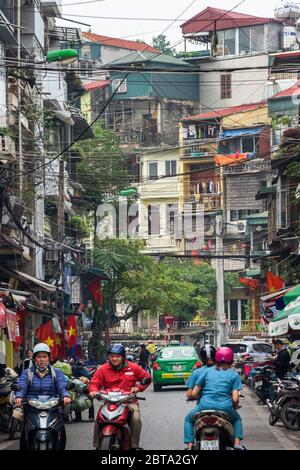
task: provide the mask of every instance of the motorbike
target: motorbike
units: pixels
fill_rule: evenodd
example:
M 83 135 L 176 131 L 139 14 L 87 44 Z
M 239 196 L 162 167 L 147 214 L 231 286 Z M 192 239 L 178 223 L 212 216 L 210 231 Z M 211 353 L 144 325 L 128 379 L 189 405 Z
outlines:
M 137 398 L 139 400 L 145 400 L 145 398 L 139 397 L 127 391 L 119 389 L 114 389 L 112 390 L 106 390 L 98 392 L 95 396 L 96 399 L 105 401 L 104 403 L 99 409 L 97 416 L 97 422 L 100 427 L 100 433 L 98 449 L 101 450 L 120 450 L 125 451 L 130 450 L 130 431 L 129 426 L 131 413 L 127 405 L 132 402 Z M 142 386 L 150 383 L 152 379 L 146 378 L 141 381 Z
M 274 385 L 275 395 L 275 400 L 272 401 L 268 398 L 266 402 L 270 412 L 269 419 L 269 425 L 275 425 L 281 419 L 285 425 L 288 429 L 292 429 L 288 427 L 294 415 L 293 412 L 291 416 L 291 407 L 294 402 L 299 402 L 300 406 L 300 377 L 298 382 L 297 378 L 292 378 L 282 380 L 278 379 Z M 292 425 L 293 429 L 297 426 L 297 419 Z M 287 427 L 285 423 L 289 424 Z M 298 425 L 300 425 L 299 421 Z
M 4 375 L 0 380 L 0 431 L 6 433 L 10 432 L 11 421 L 11 417 L 12 411 L 11 413 L 10 403 L 12 403 L 12 388 L 17 382 L 18 376 L 14 370 L 10 368 L 6 368 Z
M 20 450 L 64 450 L 66 443 L 66 436 L 61 409 L 63 402 L 56 397 L 46 396 L 39 396 L 32 398 L 28 398 L 26 402 L 24 402 L 24 424 L 20 441 Z
M 195 417 L 195 430 L 196 450 L 234 450 L 234 437 L 233 428 L 227 417 L 227 413 L 214 410 L 209 410 L 198 413 Z
M 23 411 L 21 407 L 15 405 L 15 392 L 20 389 L 17 383 L 17 378 L 11 386 L 11 391 L 9 397 L 9 401 L 7 405 L 7 410 L 9 418 L 9 440 L 13 440 L 16 433 L 22 431 L 23 421 Z
M 300 429 L 300 375 L 292 379 L 295 383 L 294 390 L 289 392 L 288 400 L 283 404 L 280 417 L 285 427 L 290 430 L 299 431 Z
M 255 368 L 255 374 L 250 379 L 250 387 L 253 392 L 257 395 L 264 404 L 266 404 L 266 400 L 269 398 L 270 388 L 272 385 L 272 377 L 274 373 L 274 367 L 267 365 L 263 365 L 265 366 L 260 366 Z

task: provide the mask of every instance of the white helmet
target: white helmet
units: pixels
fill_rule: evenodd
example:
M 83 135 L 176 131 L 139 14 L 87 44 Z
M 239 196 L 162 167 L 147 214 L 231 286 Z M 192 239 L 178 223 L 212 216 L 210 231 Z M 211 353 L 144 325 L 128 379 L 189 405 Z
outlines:
M 39 343 L 35 345 L 33 351 L 33 355 L 34 355 L 40 352 L 45 352 L 49 354 L 50 356 L 50 350 L 49 346 L 45 343 Z

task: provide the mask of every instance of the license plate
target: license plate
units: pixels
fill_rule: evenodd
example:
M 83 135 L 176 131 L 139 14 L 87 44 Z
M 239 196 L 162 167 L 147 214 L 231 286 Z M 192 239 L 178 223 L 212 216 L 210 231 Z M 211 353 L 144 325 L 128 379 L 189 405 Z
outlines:
M 261 387 L 263 385 L 263 381 L 259 381 L 255 382 L 255 388 Z
M 182 366 L 180 365 L 173 365 L 173 371 L 181 371 L 182 370 Z
M 201 443 L 201 450 L 219 450 L 219 440 L 211 440 L 213 441 L 202 440 Z

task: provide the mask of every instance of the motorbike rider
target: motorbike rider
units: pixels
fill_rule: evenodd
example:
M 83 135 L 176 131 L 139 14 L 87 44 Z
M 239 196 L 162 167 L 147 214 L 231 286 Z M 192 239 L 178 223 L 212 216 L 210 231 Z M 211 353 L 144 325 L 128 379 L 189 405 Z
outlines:
M 126 359 L 126 352 L 123 344 L 113 344 L 108 347 L 107 352 L 107 362 L 98 368 L 90 382 L 89 390 L 90 396 L 94 396 L 98 393 L 100 389 L 104 389 L 108 390 L 114 388 L 119 388 L 125 391 L 129 391 L 133 394 L 144 391 L 149 386 L 138 384 L 142 379 L 147 378 L 151 379 L 151 375 L 138 365 L 132 362 L 128 363 Z M 138 401 L 137 399 L 133 402 L 128 404 L 128 408 L 131 410 L 132 414 L 130 422 L 131 446 L 132 449 L 140 449 L 139 444 L 142 425 Z M 101 430 L 99 424 L 96 419 L 94 430 L 93 446 L 98 449 L 100 432 Z
M 33 365 L 29 368 L 23 371 L 18 381 L 18 384 L 20 388 L 16 393 L 15 405 L 21 406 L 23 400 L 27 398 L 34 397 L 41 395 L 58 396 L 64 401 L 64 405 L 71 404 L 71 395 L 66 389 L 66 381 L 63 373 L 59 370 L 53 368 L 50 364 L 50 347 L 45 343 L 39 343 L 34 346 L 32 359 Z M 32 376 L 32 380 L 30 380 L 30 373 Z M 54 374 L 55 372 L 55 380 L 53 380 Z
M 209 368 L 204 373 L 197 381 L 192 394 L 193 398 L 198 398 L 201 391 L 201 398 L 194 410 L 187 417 L 185 421 L 184 438 L 184 442 L 188 445 L 188 449 L 192 449 L 194 438 L 194 418 L 197 413 L 204 410 L 213 410 L 223 411 L 227 413 L 229 421 L 232 423 L 234 431 L 234 448 L 242 451 L 244 447 L 240 445 L 243 435 L 242 421 L 240 415 L 236 410 L 239 406 L 239 392 L 242 388 L 241 380 L 238 374 L 232 370 L 232 366 L 234 359 L 234 355 L 231 349 L 226 347 L 222 347 L 217 349 L 215 357 L 216 365 Z
M 150 353 L 149 352 L 146 348 L 146 345 L 142 343 L 138 354 L 139 362 L 140 366 L 145 370 L 147 370 L 148 366 Z
M 198 379 L 205 373 L 207 369 L 215 364 L 215 359 L 216 349 L 211 344 L 207 344 L 201 348 L 198 355 L 202 363 L 202 367 L 195 369 L 187 381 L 185 385 L 189 388 L 186 393 L 187 399 L 192 400 L 192 392 L 196 384 Z

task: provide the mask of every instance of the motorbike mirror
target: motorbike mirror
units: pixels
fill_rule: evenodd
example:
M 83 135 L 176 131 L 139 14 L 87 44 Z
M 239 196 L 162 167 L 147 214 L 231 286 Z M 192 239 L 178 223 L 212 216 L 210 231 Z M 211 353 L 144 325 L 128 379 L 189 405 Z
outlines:
M 151 382 L 151 378 L 147 377 L 145 377 L 145 378 L 141 380 L 141 385 L 149 385 Z
M 12 383 L 11 388 L 13 391 L 17 391 L 21 390 L 21 387 L 17 384 L 13 384 Z

